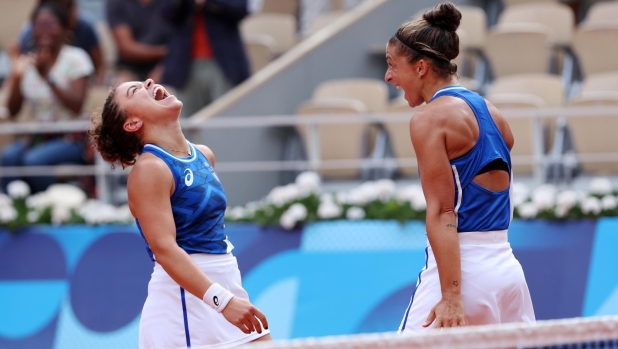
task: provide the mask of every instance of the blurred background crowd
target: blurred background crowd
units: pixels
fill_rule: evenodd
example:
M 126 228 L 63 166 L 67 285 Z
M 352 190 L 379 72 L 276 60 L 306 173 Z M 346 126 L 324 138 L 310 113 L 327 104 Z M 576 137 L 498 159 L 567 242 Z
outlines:
M 224 161 L 306 161 L 310 168 L 278 167 L 251 177 L 260 189 L 246 190 L 251 164 L 222 174 L 233 185 L 231 200 L 241 204 L 265 195 L 269 188 L 289 182 L 303 169 L 318 170 L 322 177 L 335 183 L 384 178 L 417 180 L 417 170 L 405 120 L 379 122 L 378 114 L 412 113 L 402 96 L 382 82 L 384 44 L 403 19 L 419 16 L 437 1 L 315 0 L 3 0 L 0 22 L 0 127 L 21 122 L 40 122 L 40 128 L 59 121 L 86 120 L 101 107 L 111 87 L 128 80 L 154 79 L 183 101 L 182 119 L 195 121 L 191 140 L 211 145 Z M 484 95 L 501 109 L 543 109 L 563 107 L 593 107 L 618 104 L 618 2 L 586 0 L 544 1 L 522 0 L 474 0 L 456 2 L 464 13 L 459 32 L 461 43 L 458 65 L 461 84 Z M 530 117 L 509 119 L 517 140 L 513 153 L 516 173 L 537 183 L 560 180 L 570 182 L 585 174 L 614 176 L 618 171 L 618 149 L 609 130 L 617 118 L 566 118 L 550 115 L 539 118 Z M 1 166 L 11 170 L 2 175 L 2 190 L 21 173 L 17 168 L 73 164 L 93 167 L 97 156 L 88 142 L 84 127 L 76 127 L 70 132 L 0 132 Z M 319 116 L 375 115 L 377 121 L 308 126 L 307 121 L 275 126 L 276 130 L 223 131 L 219 135 L 195 130 L 215 117 L 285 115 L 309 118 Z M 73 181 L 93 196 L 101 195 L 93 175 L 67 176 L 39 173 L 22 176 L 36 194 L 57 181 Z M 347 43 L 363 47 L 363 58 L 351 57 L 354 53 L 343 49 Z M 396 12 L 400 17 L 378 22 L 369 18 Z M 105 179 L 108 184 L 122 188 L 122 178 Z M 377 160 L 388 160 L 364 167 L 362 160 Z M 375 34 L 374 38 L 355 28 L 356 24 Z M 318 146 L 311 136 L 318 130 Z M 290 66 L 305 72 L 295 74 Z M 315 58 L 323 52 L 331 57 Z M 122 195 L 109 200 L 123 201 Z

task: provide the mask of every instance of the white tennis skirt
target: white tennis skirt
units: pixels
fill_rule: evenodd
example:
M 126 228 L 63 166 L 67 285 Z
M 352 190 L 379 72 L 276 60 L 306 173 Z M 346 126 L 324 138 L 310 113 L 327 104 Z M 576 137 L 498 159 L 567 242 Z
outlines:
M 148 295 L 142 311 L 139 333 L 139 349 L 171 349 L 196 347 L 211 348 L 228 348 L 240 345 L 254 340 L 269 333 L 268 329 L 259 334 L 255 332 L 246 335 L 238 328 L 227 321 L 224 316 L 207 305 L 200 299 L 181 288 L 165 271 L 159 263 L 155 262 L 154 269 L 148 287 Z M 190 254 L 190 256 L 207 276 L 214 282 L 219 284 L 231 292 L 237 297 L 249 300 L 248 294 L 242 287 L 241 278 L 236 259 L 232 253 L 219 255 L 211 254 Z
M 507 237 L 508 233 L 503 231 L 459 233 L 459 237 L 461 256 L 461 289 L 464 306 L 466 325 L 478 325 L 518 322 L 535 323 L 535 317 L 531 298 L 521 265 L 514 256 Z M 433 252 L 429 244 L 426 250 L 426 264 L 419 276 L 416 287 L 399 329 L 399 332 L 421 330 L 431 310 L 441 299 L 441 290 L 438 270 Z

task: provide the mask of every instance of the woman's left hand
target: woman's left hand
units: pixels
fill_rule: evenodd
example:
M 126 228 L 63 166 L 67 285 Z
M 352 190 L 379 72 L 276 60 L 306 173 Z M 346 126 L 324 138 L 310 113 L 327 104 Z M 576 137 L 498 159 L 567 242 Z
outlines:
M 451 295 L 447 296 L 443 295 L 441 300 L 433 307 L 426 321 L 423 325 L 423 327 L 428 327 L 433 323 L 435 328 L 465 326 L 465 318 L 463 301 L 461 295 Z

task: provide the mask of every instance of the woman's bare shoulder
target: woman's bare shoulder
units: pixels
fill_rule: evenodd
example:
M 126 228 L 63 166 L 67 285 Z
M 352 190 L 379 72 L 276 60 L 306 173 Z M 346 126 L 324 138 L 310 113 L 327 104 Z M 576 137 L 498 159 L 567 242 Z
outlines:
M 212 166 L 215 166 L 215 156 L 213 152 L 208 146 L 200 144 L 194 144 L 194 145 L 208 160 Z

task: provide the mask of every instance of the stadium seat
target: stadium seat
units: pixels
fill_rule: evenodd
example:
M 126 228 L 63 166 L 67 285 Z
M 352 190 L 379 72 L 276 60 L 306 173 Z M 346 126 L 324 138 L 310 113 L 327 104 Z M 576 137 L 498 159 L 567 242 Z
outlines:
M 487 33 L 487 21 L 485 12 L 482 8 L 474 6 L 463 6 L 458 6 L 462 16 L 461 22 L 458 30 L 463 30 L 466 34 L 466 47 L 472 49 L 481 50 L 483 49 Z
M 252 74 L 253 73 L 257 72 L 272 61 L 274 57 L 274 48 L 276 45 L 276 40 L 269 35 L 263 34 L 252 34 L 244 36 L 243 40 L 250 62 Z
M 82 108 L 82 113 L 85 118 L 90 118 L 93 113 L 97 112 L 101 112 L 104 104 L 109 94 L 109 88 L 102 86 L 93 86 L 88 89 L 87 95 Z
M 591 101 L 595 100 L 601 103 L 615 100 L 618 95 L 618 71 L 595 74 L 586 78 L 581 86 L 579 95 L 575 97 L 572 101 L 578 101 L 580 102 L 584 100 Z
M 369 123 L 352 123 L 350 124 L 322 124 L 317 127 L 319 142 L 319 149 L 311 149 L 308 130 L 307 126 L 299 126 L 298 130 L 302 137 L 305 147 L 305 151 L 310 161 L 317 157 L 321 160 L 360 160 L 363 156 L 363 139 Z M 310 117 L 322 114 L 330 115 L 355 117 L 368 111 L 367 106 L 359 100 L 342 98 L 324 98 L 317 100 L 311 100 L 304 103 L 298 108 L 297 113 L 299 117 Z M 336 170 L 322 170 L 318 172 L 325 178 L 353 178 L 359 176 L 359 169 L 338 169 Z
M 525 3 L 529 3 L 548 2 L 556 2 L 559 0 L 502 0 L 504 4 L 508 7 L 509 6 Z
M 273 48 L 273 54 L 279 55 L 285 52 L 294 46 L 297 42 L 296 31 L 297 33 L 297 21 L 294 16 L 287 14 L 264 13 L 260 13 L 251 16 L 242 21 L 240 28 L 243 38 L 256 34 L 263 34 L 271 36 L 275 41 L 275 45 Z
M 403 159 L 416 158 L 410 137 L 409 120 L 407 121 L 389 122 L 385 122 L 384 126 L 387 131 L 396 157 Z M 408 114 L 411 118 L 416 111 L 423 107 L 421 106 L 414 108 L 409 107 L 408 102 L 402 98 L 396 98 L 389 106 L 388 113 Z M 418 169 L 414 168 L 406 167 L 401 166 L 399 169 L 401 174 L 405 176 L 418 176 Z
M 375 79 L 361 79 L 350 79 L 332 80 L 324 82 L 317 86 L 313 93 L 312 99 L 317 100 L 325 98 L 340 98 L 355 99 L 365 104 L 369 113 L 375 113 L 383 112 L 387 109 L 388 99 L 388 90 L 384 81 Z
M 0 13 L 0 49 L 7 50 L 9 46 L 17 41 L 21 30 L 24 24 L 29 21 L 30 15 L 38 1 L 36 0 L 21 0 L 17 1 L 13 0 L 0 0 L 0 8 L 4 9 Z
M 545 26 L 540 24 L 524 23 L 510 23 L 500 25 L 491 30 L 487 38 L 485 51 L 491 63 L 492 70 L 494 77 L 500 77 L 513 74 L 532 73 L 547 73 L 549 70 L 549 65 L 551 53 L 549 45 L 550 30 Z
M 573 28 L 575 24 L 575 19 L 574 14 L 570 7 L 564 4 L 556 2 L 531 2 L 527 3 L 515 4 L 505 8 L 498 20 L 498 25 L 512 23 L 533 23 L 545 25 L 550 29 L 550 41 L 557 46 L 570 46 L 573 35 Z
M 263 0 L 263 4 L 262 6 L 261 13 L 266 13 L 289 14 L 297 18 L 300 4 L 300 0 Z
M 590 23 L 592 24 L 582 24 L 577 30 L 574 38 L 573 47 L 579 58 L 580 64 L 583 70 L 585 76 L 605 72 L 618 71 L 618 24 Z
M 308 36 L 316 32 L 332 23 L 342 17 L 346 12 L 344 11 L 332 11 L 320 15 L 315 18 L 309 25 L 306 35 Z
M 116 64 L 118 51 L 116 44 L 111 31 L 106 21 L 100 21 L 96 23 L 95 29 L 99 39 L 102 49 L 102 53 L 104 61 L 107 67 L 112 67 Z
M 539 97 L 543 104 L 538 107 L 560 107 L 564 102 L 564 87 L 559 77 L 554 75 L 546 74 L 522 74 L 518 75 L 514 75 L 497 78 L 492 84 L 487 95 L 488 97 L 492 96 L 508 94 L 529 95 Z
M 618 114 L 609 116 L 605 115 L 594 115 L 594 107 L 603 106 L 609 106 L 618 107 L 618 92 L 608 93 L 590 92 L 583 96 L 571 102 L 569 107 L 586 107 L 590 109 L 591 114 L 583 117 L 571 117 L 567 118 L 567 124 L 575 145 L 576 150 L 578 155 L 593 154 L 614 154 L 618 153 L 618 147 L 616 144 L 616 131 L 618 128 Z M 583 161 L 581 165 L 584 171 L 600 175 L 618 172 L 618 161 L 606 162 L 587 162 Z
M 545 74 L 524 74 L 520 75 L 509 76 L 496 79 L 492 85 L 485 98 L 501 111 L 506 111 L 505 115 L 515 139 L 515 143 L 511 152 L 512 156 L 531 156 L 545 154 L 549 141 L 545 135 L 545 130 L 553 129 L 555 120 L 543 119 L 537 123 L 531 118 L 509 118 L 508 109 L 518 109 L 522 108 L 533 109 L 545 107 L 560 107 L 564 100 L 564 89 L 561 79 L 557 76 Z M 513 164 L 513 173 L 532 173 L 534 164 Z
M 618 1 L 606 1 L 595 3 L 591 6 L 585 18 L 585 23 L 618 23 Z

